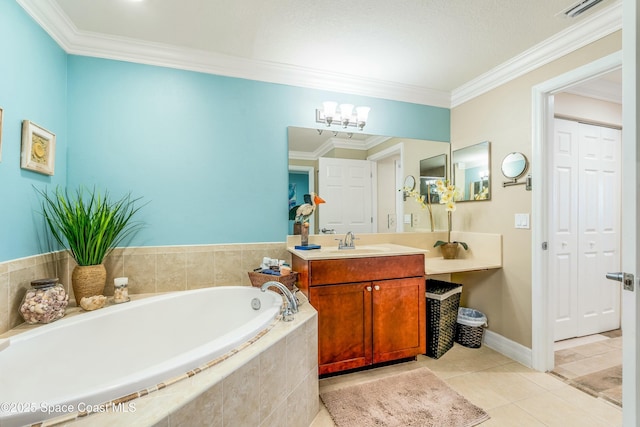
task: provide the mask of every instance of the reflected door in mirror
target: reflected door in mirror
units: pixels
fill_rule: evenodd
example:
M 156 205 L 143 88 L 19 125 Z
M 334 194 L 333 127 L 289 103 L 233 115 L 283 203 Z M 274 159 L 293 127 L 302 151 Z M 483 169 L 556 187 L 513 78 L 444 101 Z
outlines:
M 326 202 L 319 209 L 318 219 L 320 228 L 332 229 L 339 235 L 351 231 L 355 233 L 369 233 L 373 232 L 372 211 L 372 200 L 371 161 L 329 158 L 321 158 L 319 160 L 319 193 Z

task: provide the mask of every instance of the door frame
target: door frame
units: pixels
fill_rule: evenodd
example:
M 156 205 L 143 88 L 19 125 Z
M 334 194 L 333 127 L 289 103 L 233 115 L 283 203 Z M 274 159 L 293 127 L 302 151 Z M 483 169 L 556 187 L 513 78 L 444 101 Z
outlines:
M 367 157 L 367 160 L 372 161 L 372 181 L 374 190 L 373 195 L 373 202 L 375 207 L 374 212 L 374 224 L 377 224 L 377 202 L 377 162 L 387 158 L 399 155 L 400 157 L 400 168 L 396 172 L 396 181 L 398 181 L 398 176 L 403 177 L 404 175 L 404 143 L 400 142 L 379 152 L 373 154 Z M 396 232 L 402 232 L 404 228 L 404 205 L 402 197 L 402 193 L 399 190 L 396 195 Z M 396 188 L 402 188 L 403 184 L 402 182 L 396 182 Z
M 304 172 L 308 175 L 309 189 L 310 192 L 316 192 L 315 183 L 315 169 L 313 166 L 309 166 L 289 165 L 288 170 L 290 172 Z M 311 216 L 309 221 L 310 225 L 310 230 L 315 230 L 315 219 L 316 215 L 315 214 Z
M 553 138 L 554 95 L 576 85 L 605 74 L 622 68 L 622 50 L 556 77 L 533 87 L 532 92 L 532 239 L 532 368 L 541 371 L 548 371 L 554 368 L 553 333 L 553 317 L 555 302 L 547 278 L 549 268 L 548 251 L 543 250 L 543 244 L 548 241 L 549 188 L 552 182 L 549 176 L 549 150 L 545 143 Z

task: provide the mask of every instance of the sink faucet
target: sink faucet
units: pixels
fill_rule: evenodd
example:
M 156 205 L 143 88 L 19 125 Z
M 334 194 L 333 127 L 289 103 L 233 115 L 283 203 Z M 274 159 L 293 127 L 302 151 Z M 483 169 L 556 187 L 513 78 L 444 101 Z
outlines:
M 337 239 L 335 240 L 339 240 L 339 244 L 338 249 L 355 249 L 355 245 L 354 240 L 356 240 L 355 234 L 351 231 L 348 231 L 345 236 L 344 240 L 344 244 L 342 239 Z
M 285 286 L 281 283 L 276 281 L 268 281 L 261 286 L 261 291 L 264 292 L 270 287 L 274 287 L 278 289 L 282 292 L 285 297 L 286 301 L 285 306 L 283 310 L 283 321 L 292 321 L 294 318 L 293 314 L 298 312 L 298 303 L 296 298 L 294 294 Z

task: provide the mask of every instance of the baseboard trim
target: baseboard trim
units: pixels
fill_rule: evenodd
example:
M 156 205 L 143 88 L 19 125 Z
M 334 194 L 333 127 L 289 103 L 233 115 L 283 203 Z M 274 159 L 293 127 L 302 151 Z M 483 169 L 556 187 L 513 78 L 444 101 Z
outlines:
M 528 367 L 532 367 L 532 350 L 520 344 L 508 339 L 501 335 L 486 329 L 484 333 L 483 343 L 488 347 Z

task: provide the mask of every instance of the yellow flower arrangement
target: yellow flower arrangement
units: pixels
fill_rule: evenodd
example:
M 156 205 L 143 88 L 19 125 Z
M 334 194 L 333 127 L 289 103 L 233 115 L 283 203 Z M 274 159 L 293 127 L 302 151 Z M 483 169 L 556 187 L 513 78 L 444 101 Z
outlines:
M 436 183 L 436 190 L 439 195 L 439 203 L 445 205 L 445 209 L 447 213 L 448 226 L 447 229 L 447 241 L 438 241 L 433 245 L 436 247 L 450 243 L 458 243 L 466 250 L 468 249 L 468 245 L 464 242 L 457 241 L 451 242 L 452 214 L 456 209 L 456 201 L 460 199 L 461 195 L 459 190 L 452 184 L 447 181 L 438 180 Z
M 469 246 L 464 242 L 457 241 L 451 242 L 452 214 L 456 209 L 456 201 L 461 198 L 461 194 L 458 188 L 446 181 L 438 180 L 436 183 L 436 191 L 439 197 L 439 204 L 444 204 L 447 215 L 448 224 L 447 229 L 447 242 L 439 240 L 434 244 L 434 248 L 449 243 L 455 243 L 460 244 L 467 251 Z M 419 191 L 413 190 L 407 187 L 403 187 L 402 191 L 409 197 L 413 198 L 420 204 L 423 209 L 428 209 L 432 233 L 434 230 L 433 213 L 431 203 L 430 193 L 427 193 L 427 197 L 421 195 Z

